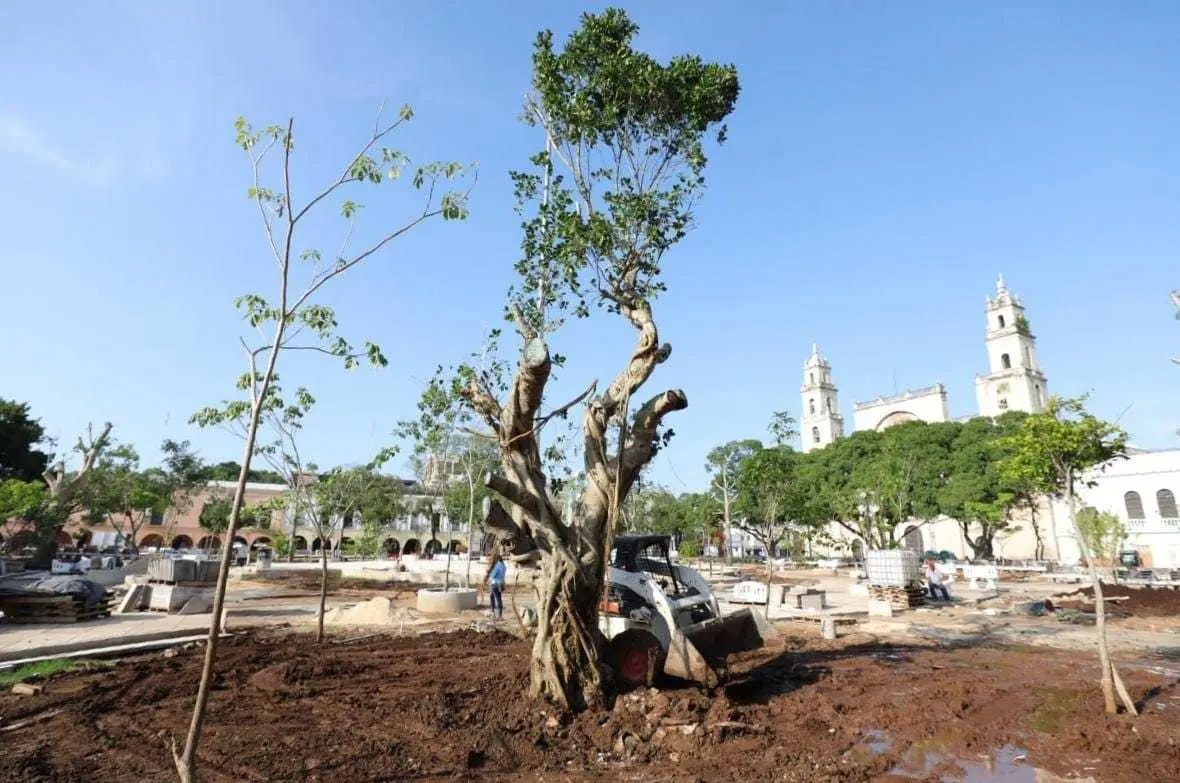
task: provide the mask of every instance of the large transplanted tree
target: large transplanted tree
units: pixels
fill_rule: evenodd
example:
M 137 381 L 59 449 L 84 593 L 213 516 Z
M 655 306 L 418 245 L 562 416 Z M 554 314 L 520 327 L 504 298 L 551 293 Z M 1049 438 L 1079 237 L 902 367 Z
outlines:
M 507 397 L 498 397 L 495 376 L 470 367 L 460 368 L 457 381 L 468 402 L 499 441 L 502 472 L 488 475 L 488 486 L 508 501 L 509 512 L 494 502 L 487 520 L 521 548 L 536 548 L 542 560 L 533 655 L 530 692 L 575 710 L 601 704 L 610 686 L 604 665 L 605 641 L 596 620 L 620 505 L 639 473 L 662 444 L 661 422 L 668 413 L 687 407 L 687 396 L 680 390 L 660 391 L 629 416 L 630 400 L 671 353 L 660 341 L 651 303 L 664 287 L 659 270 L 666 254 L 691 228 L 694 204 L 703 187 L 707 136 L 733 109 L 739 90 L 736 69 L 683 55 L 663 64 L 631 47 L 637 28 L 621 10 L 612 9 L 585 16 L 562 50 L 556 50 L 551 32 L 538 34 L 533 57 L 533 81 L 524 112 L 526 123 L 543 131 L 544 149 L 532 158 L 535 172 L 512 174 L 524 221 L 518 285 L 509 293 L 508 312 L 523 345 Z M 588 397 L 582 423 L 586 487 L 568 516 L 554 499 L 559 491 L 542 462 L 541 428 L 556 414 L 565 415 L 573 403 L 542 413 L 547 383 L 561 358 L 550 353 L 549 337 L 567 315 L 587 317 L 596 306 L 619 316 L 638 332 L 638 342 L 621 371 L 600 393 L 593 387 L 574 401 Z

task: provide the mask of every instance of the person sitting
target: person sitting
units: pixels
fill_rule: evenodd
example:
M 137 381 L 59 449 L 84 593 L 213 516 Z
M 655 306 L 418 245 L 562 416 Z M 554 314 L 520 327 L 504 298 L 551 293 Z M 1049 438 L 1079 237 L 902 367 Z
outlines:
M 941 593 L 941 601 L 951 602 L 951 598 L 947 589 L 943 582 L 944 578 L 943 574 L 939 571 L 934 560 L 930 558 L 927 562 L 925 573 L 930 594 L 932 600 L 938 600 Z

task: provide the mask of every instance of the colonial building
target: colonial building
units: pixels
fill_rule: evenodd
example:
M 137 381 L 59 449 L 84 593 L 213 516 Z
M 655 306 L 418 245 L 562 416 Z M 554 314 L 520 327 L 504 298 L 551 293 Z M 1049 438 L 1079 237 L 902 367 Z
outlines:
M 1180 569 L 1180 517 L 1175 496 L 1180 490 L 1180 449 L 1153 451 L 1130 449 L 1128 456 L 1093 472 L 1079 494 L 1079 503 L 1118 515 L 1128 529 L 1127 549 L 1136 549 L 1148 567 Z M 1036 339 L 1030 328 L 1022 301 L 1008 289 L 1001 275 L 994 296 L 985 298 L 985 341 L 989 372 L 976 377 L 977 415 L 994 417 L 1009 411 L 1041 412 L 1048 401 L 1048 383 L 1036 357 Z M 1080 549 L 1064 502 L 1043 498 L 1035 509 L 1025 509 L 1013 515 L 1009 529 L 996 537 L 995 556 L 1008 559 L 1031 559 L 1036 557 L 1073 564 L 1079 561 Z M 829 364 L 815 345 L 803 368 L 801 435 L 803 452 L 821 448 L 843 436 L 842 422 L 837 405 L 838 393 Z M 943 422 L 951 420 L 946 389 L 942 384 L 853 405 L 853 430 L 879 430 L 908 421 Z M 959 521 L 943 517 L 934 520 L 903 523 L 894 533 L 914 551 L 950 551 L 962 558 L 972 554 Z M 828 528 L 831 554 L 856 555 L 861 543 L 844 528 L 834 523 Z
M 416 481 L 403 479 L 405 511 L 397 519 L 387 520 L 381 528 L 382 548 L 387 555 L 444 553 L 449 546 L 456 551 L 471 546 L 466 523 L 449 519 L 437 493 L 428 492 Z M 183 505 L 148 515 L 148 520 L 135 534 L 135 545 L 140 548 L 206 549 L 219 550 L 224 543 L 222 537 L 202 527 L 199 518 L 210 503 L 232 500 L 236 482 L 214 481 Z M 255 548 L 274 544 L 277 531 L 293 541 L 296 552 L 317 552 L 323 547 L 347 553 L 363 530 L 360 516 L 338 517 L 331 521 L 330 534 L 322 537 L 313 516 L 318 512 L 313 508 L 298 509 L 299 521 L 295 520 L 296 508 L 289 502 L 271 514 L 270 519 L 239 530 L 233 540 L 234 546 Z M 93 524 L 78 518 L 72 526 L 86 534 L 86 542 L 100 547 L 124 545 L 124 533 L 109 524 Z M 247 483 L 245 505 L 250 508 L 289 495 L 284 484 Z

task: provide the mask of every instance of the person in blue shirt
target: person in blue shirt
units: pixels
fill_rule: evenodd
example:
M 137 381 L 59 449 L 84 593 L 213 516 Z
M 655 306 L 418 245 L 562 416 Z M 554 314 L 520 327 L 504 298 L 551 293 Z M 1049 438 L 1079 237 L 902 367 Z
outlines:
M 490 566 L 484 580 L 489 586 L 489 599 L 492 616 L 498 619 L 503 619 L 503 589 L 505 584 L 507 568 L 499 552 L 492 554 Z

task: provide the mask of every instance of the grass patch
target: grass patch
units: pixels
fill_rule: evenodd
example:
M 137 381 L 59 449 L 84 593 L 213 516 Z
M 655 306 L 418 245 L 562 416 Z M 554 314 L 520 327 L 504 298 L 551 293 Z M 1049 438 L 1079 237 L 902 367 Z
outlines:
M 0 670 L 0 687 L 9 687 L 20 682 L 47 677 L 62 672 L 72 671 L 78 669 L 88 669 L 106 665 L 95 661 L 60 658 L 25 664 L 15 668 Z
M 1026 717 L 1026 723 L 1034 730 L 1041 733 L 1054 734 L 1060 730 L 1063 724 L 1077 708 L 1081 700 L 1081 695 L 1076 692 L 1057 690 L 1043 691 L 1044 702 L 1038 709 Z

